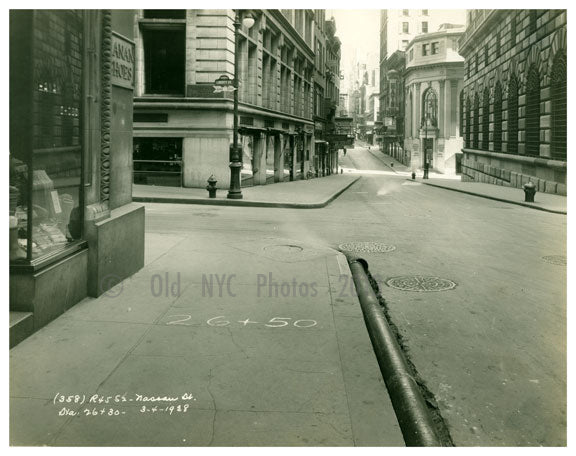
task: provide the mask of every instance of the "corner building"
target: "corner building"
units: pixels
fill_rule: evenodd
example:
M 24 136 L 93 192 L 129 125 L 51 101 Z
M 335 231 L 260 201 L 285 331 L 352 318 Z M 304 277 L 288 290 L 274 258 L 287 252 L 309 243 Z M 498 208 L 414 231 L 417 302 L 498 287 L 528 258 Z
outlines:
M 538 191 L 566 195 L 567 152 L 566 148 L 567 130 L 567 85 L 566 10 L 471 10 L 468 14 L 468 27 L 460 42 L 460 52 L 466 59 L 464 90 L 459 101 L 462 114 L 461 123 L 464 127 L 464 141 L 462 171 L 462 180 L 518 187 L 532 180 Z
M 420 35 L 412 40 L 406 51 L 404 77 L 406 107 L 404 123 L 405 128 L 404 153 L 407 164 L 413 169 L 422 168 L 425 162 L 429 163 L 430 169 L 443 174 L 456 174 L 458 157 L 461 153 L 462 141 L 459 130 L 458 97 L 463 85 L 464 60 L 458 53 L 458 40 L 465 29 L 460 25 L 443 24 L 437 32 Z
M 141 10 L 136 15 L 134 30 L 136 46 L 136 81 L 134 111 L 134 183 L 191 187 L 204 187 L 210 175 L 216 177 L 218 188 L 229 188 L 229 151 L 233 130 L 233 92 L 215 92 L 215 81 L 222 76 L 234 79 L 235 10 Z M 320 161 L 315 156 L 315 87 L 317 103 L 324 105 L 324 86 L 318 83 L 324 72 L 325 56 L 320 63 L 323 67 L 317 73 L 315 49 L 320 42 L 324 48 L 325 39 L 314 35 L 320 27 L 315 24 L 319 14 L 313 10 L 249 10 L 256 20 L 251 29 L 240 26 L 239 87 L 239 131 L 243 152 L 242 187 L 309 178 L 316 174 Z M 317 128 L 324 117 L 316 121 Z
M 14 345 L 55 318 L 86 297 L 97 297 L 144 266 L 144 206 L 132 202 L 132 108 L 134 73 L 133 10 L 11 10 L 10 15 L 10 191 L 10 345 Z

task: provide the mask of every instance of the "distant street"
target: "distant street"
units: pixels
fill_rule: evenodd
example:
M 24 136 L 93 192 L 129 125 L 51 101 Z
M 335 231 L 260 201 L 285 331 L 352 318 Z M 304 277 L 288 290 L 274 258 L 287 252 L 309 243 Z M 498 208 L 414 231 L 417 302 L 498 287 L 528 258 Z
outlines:
M 436 398 L 456 445 L 566 445 L 566 317 L 565 306 L 566 266 L 546 262 L 542 257 L 564 255 L 566 244 L 566 217 L 431 187 L 409 181 L 379 158 L 380 152 L 357 146 L 340 159 L 341 167 L 367 171 L 363 178 L 326 208 L 315 210 L 274 209 L 163 204 L 147 204 L 147 262 L 153 261 L 185 238 L 209 231 L 215 233 L 247 232 L 278 236 L 335 248 L 346 242 L 375 241 L 391 246 L 388 253 L 359 253 L 369 264 L 371 273 L 378 278 L 382 294 L 388 304 L 393 322 L 400 330 L 412 361 Z M 388 279 L 399 277 L 398 283 L 414 287 L 414 276 L 433 276 L 457 284 L 452 290 L 428 292 L 403 291 L 384 284 Z

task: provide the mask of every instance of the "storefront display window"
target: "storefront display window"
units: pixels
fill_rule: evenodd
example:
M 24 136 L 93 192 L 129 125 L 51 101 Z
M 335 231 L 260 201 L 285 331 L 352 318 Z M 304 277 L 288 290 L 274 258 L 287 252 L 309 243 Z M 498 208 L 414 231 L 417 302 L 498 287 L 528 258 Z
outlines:
M 29 262 L 58 252 L 82 238 L 82 152 L 81 129 L 83 49 L 83 19 L 81 11 L 63 11 L 38 10 L 23 12 L 11 18 L 14 34 L 11 38 L 11 54 L 16 53 L 20 63 L 13 66 L 11 60 L 11 86 L 10 133 L 10 261 Z M 17 77 L 26 70 L 31 78 L 19 84 Z
M 145 185 L 175 186 L 178 187 L 182 186 L 182 138 L 143 138 L 133 138 L 133 151 L 134 183 Z

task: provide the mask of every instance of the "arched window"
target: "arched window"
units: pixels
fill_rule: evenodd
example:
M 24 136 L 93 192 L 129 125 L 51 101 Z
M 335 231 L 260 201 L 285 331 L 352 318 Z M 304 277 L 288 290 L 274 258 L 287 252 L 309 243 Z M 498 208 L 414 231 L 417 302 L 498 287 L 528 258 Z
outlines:
M 465 140 L 466 146 L 467 148 L 471 148 L 471 117 L 472 107 L 471 102 L 469 97 L 467 97 L 466 104 L 466 117 Z
M 567 139 L 567 84 L 566 55 L 562 52 L 555 57 L 553 64 L 551 78 L 551 137 L 551 154 L 553 158 L 563 159 L 567 159 L 567 147 L 566 143 Z
M 489 89 L 487 86 L 484 90 L 483 95 L 482 121 L 482 150 L 489 151 L 489 129 L 490 121 L 489 123 L 490 102 Z
M 500 82 L 497 82 L 494 93 L 493 118 L 493 150 L 496 152 L 501 152 L 502 148 L 502 90 Z
M 464 102 L 464 91 L 460 91 L 459 102 L 459 127 L 458 131 L 460 137 L 463 137 L 464 127 L 464 107 L 465 109 Z
M 518 154 L 518 82 L 515 75 L 511 75 L 508 88 L 507 115 L 508 118 L 507 123 L 507 152 L 513 154 Z
M 525 135 L 526 141 L 525 149 L 527 155 L 539 155 L 540 137 L 540 80 L 538 71 L 535 65 L 532 65 L 529 70 L 528 73 L 526 89 L 526 131 Z
M 424 100 L 422 112 L 422 125 L 426 127 L 437 127 L 438 105 L 438 99 L 436 93 L 432 88 L 428 88 L 424 94 L 423 100 Z
M 473 149 L 479 149 L 479 132 L 480 134 L 479 128 L 480 108 L 479 95 L 476 93 L 474 97 L 474 128 L 473 145 Z

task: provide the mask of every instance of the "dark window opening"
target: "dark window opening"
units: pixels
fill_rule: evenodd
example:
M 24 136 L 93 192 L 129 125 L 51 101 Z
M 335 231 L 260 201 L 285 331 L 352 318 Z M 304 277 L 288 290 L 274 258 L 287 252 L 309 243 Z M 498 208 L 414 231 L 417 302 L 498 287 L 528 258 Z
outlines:
M 133 139 L 133 151 L 134 183 L 145 185 L 176 186 L 182 186 L 182 138 L 139 138 L 137 137 Z
M 473 145 L 473 149 L 479 149 L 479 127 L 480 109 L 480 105 L 479 98 L 478 94 L 475 94 L 474 99 L 474 128 Z
M 423 21 L 421 25 L 422 31 L 422 33 L 428 33 L 428 22 L 424 21 L 424 23 Z
M 500 57 L 501 53 L 501 40 L 500 33 L 499 31 L 496 35 L 495 43 L 496 47 L 495 51 L 496 55 L 496 57 Z
M 538 71 L 534 65 L 529 70 L 528 74 L 526 92 L 526 132 L 525 136 L 526 140 L 526 154 L 531 155 L 539 155 L 540 137 L 540 83 Z
M 467 98 L 466 105 L 466 127 L 465 132 L 466 136 L 465 140 L 467 149 L 471 147 L 471 117 L 472 107 L 471 103 L 470 98 Z
M 488 66 L 489 62 L 489 50 L 488 45 L 485 45 L 484 50 L 484 62 L 485 66 Z
M 186 10 L 144 10 L 144 18 L 149 19 L 186 19 Z
M 183 28 L 182 30 L 146 30 L 143 32 L 145 60 L 145 88 L 147 94 L 182 95 L 184 91 L 185 63 L 185 32 Z
M 440 42 L 432 42 L 431 45 L 431 54 L 434 55 L 438 53 L 439 43 Z
M 464 119 L 464 92 L 462 91 L 460 92 L 459 101 L 459 111 L 460 109 L 459 116 L 459 127 L 458 132 L 461 137 L 463 136 L 463 131 L 464 127 L 463 123 Z
M 552 104 L 551 111 L 552 115 L 551 120 L 551 151 L 552 157 L 560 159 L 566 159 L 567 155 L 567 80 L 566 55 L 562 53 L 554 59 L 551 77 L 551 90 Z
M 514 15 L 511 19 L 511 31 L 510 40 L 511 46 L 514 46 L 516 43 L 516 18 Z M 516 13 L 511 13 L 514 14 Z
M 488 151 L 489 149 L 489 126 L 490 124 L 489 119 L 490 101 L 489 90 L 487 87 L 484 89 L 483 98 L 482 121 L 482 149 Z
M 537 10 L 530 10 L 530 18 L 529 27 L 530 33 L 534 33 L 536 31 L 537 27 L 537 20 L 538 14 Z
M 407 34 L 408 32 L 409 34 L 409 23 L 407 22 L 403 22 L 402 25 L 402 32 Z
M 508 94 L 508 119 L 507 123 L 508 127 L 507 144 L 507 152 L 513 154 L 518 154 L 518 83 L 515 75 L 512 75 L 509 83 Z
M 502 149 L 502 89 L 500 83 L 498 82 L 495 89 L 494 96 L 493 119 L 494 117 L 493 138 L 493 148 L 495 152 L 500 152 Z

